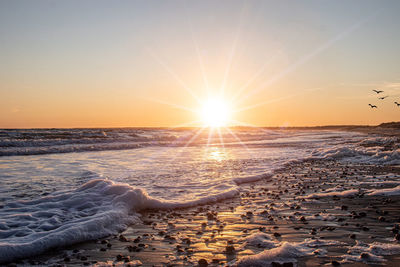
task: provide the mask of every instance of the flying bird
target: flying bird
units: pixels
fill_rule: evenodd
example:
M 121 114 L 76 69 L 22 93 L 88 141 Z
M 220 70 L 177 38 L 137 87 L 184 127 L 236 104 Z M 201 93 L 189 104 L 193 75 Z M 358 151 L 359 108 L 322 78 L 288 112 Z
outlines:
M 378 94 L 379 94 L 385 91 L 375 90 L 371 90 L 377 93 Z
M 368 104 L 371 108 L 377 108 L 377 106 L 376 105 Z
M 393 102 L 398 106 L 400 106 L 400 103 L 396 102 Z
M 382 100 L 384 99 L 388 97 L 389 96 L 385 96 L 383 97 L 378 98 Z

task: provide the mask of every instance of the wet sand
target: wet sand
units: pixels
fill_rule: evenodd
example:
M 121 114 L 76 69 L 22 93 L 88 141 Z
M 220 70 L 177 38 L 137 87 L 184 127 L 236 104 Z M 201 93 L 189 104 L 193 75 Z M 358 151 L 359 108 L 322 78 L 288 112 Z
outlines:
M 110 266 L 134 266 L 138 265 L 149 266 L 199 265 L 203 266 L 236 265 L 247 256 L 253 255 L 268 249 L 263 242 L 249 242 L 248 237 L 258 233 L 279 248 L 286 241 L 296 245 L 305 240 L 314 241 L 338 241 L 333 245 L 311 247 L 311 254 L 293 259 L 268 262 L 274 266 L 319 266 L 323 265 L 332 266 L 336 264 L 358 266 L 400 266 L 400 250 L 392 255 L 384 256 L 377 262 L 374 255 L 354 250 L 357 241 L 369 244 L 374 242 L 385 243 L 394 245 L 399 244 L 396 237 L 400 220 L 400 196 L 367 196 L 366 192 L 372 188 L 376 188 L 376 180 L 385 188 L 394 188 L 400 181 L 400 166 L 391 167 L 345 164 L 334 161 L 313 160 L 289 165 L 277 172 L 272 177 L 257 182 L 241 185 L 240 196 L 217 203 L 186 209 L 142 212 L 142 224 L 132 225 L 122 233 L 102 239 L 78 244 L 71 247 L 52 251 L 40 256 L 9 264 L 8 266 L 23 265 L 78 266 L 87 265 Z M 348 196 L 335 195 L 309 198 L 314 194 L 328 192 L 338 186 L 339 191 L 356 189 L 357 192 Z

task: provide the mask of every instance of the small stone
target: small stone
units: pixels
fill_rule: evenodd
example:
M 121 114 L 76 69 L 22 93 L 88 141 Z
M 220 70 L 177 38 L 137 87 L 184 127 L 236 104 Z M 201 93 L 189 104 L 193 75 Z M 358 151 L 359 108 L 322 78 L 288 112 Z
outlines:
M 381 222 L 382 222 L 386 221 L 385 217 L 381 216 L 377 219 Z
M 342 205 L 341 208 L 341 210 L 348 210 L 348 206 L 344 205 Z
M 276 231 L 273 235 L 275 236 L 273 237 L 281 237 L 281 234 L 277 232 Z
M 122 261 L 123 259 L 123 255 L 119 254 L 116 256 L 117 261 Z
M 360 257 L 363 259 L 368 259 L 369 258 L 369 254 L 364 252 L 362 253 L 361 253 Z
M 235 250 L 234 246 L 230 245 L 227 245 L 226 248 L 226 252 L 227 254 L 231 254 L 235 253 Z
M 203 259 L 201 259 L 198 261 L 198 265 L 202 267 L 208 266 L 208 264 L 207 260 Z
M 128 242 L 127 238 L 125 236 L 121 235 L 119 237 L 119 241 L 124 242 Z
M 334 260 L 331 261 L 332 266 L 340 266 L 340 263 L 338 261 Z
M 352 239 L 356 239 L 356 235 L 355 234 L 351 234 L 349 237 Z

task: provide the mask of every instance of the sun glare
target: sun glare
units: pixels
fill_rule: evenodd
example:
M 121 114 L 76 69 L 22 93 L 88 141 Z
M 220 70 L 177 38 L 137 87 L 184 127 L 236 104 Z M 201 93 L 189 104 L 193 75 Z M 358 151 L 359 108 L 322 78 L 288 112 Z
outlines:
M 230 108 L 228 104 L 224 101 L 221 99 L 215 98 L 214 98 L 206 100 L 203 104 L 202 108 L 200 111 L 200 115 L 202 120 L 205 127 L 223 127 L 228 125 L 230 118 Z

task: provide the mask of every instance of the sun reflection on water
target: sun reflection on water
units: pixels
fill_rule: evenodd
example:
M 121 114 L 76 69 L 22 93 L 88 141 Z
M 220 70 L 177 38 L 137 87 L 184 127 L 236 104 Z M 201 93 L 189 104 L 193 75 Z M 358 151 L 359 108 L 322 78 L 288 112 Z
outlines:
M 229 155 L 226 150 L 219 147 L 213 147 L 211 148 L 207 148 L 207 150 L 205 152 L 205 157 L 209 159 L 210 160 L 212 160 L 220 162 L 229 158 Z

